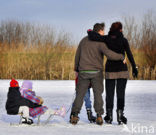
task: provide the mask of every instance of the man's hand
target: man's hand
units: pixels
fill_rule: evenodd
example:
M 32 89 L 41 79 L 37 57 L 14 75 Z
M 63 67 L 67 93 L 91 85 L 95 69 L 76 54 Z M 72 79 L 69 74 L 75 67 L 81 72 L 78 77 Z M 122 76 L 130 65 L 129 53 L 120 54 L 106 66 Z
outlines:
M 75 72 L 75 78 L 79 77 L 78 76 L 78 72 Z
M 75 72 L 75 86 L 77 86 L 78 80 L 78 72 Z
M 127 63 L 126 58 L 123 60 L 124 65 L 125 64 Z

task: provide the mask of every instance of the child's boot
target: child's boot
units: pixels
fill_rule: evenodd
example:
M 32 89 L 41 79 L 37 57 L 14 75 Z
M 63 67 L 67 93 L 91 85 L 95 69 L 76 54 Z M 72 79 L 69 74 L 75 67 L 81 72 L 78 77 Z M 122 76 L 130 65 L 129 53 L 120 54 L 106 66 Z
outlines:
M 29 125 L 33 124 L 33 120 L 29 118 L 22 117 L 22 119 L 21 123 L 24 124 L 28 124 Z
M 91 109 L 87 109 L 88 121 L 89 119 L 90 123 L 92 123 L 96 122 L 96 117 L 93 116 L 92 113 Z
M 55 112 L 55 115 L 60 115 L 58 116 L 64 117 L 66 114 L 66 108 L 63 106 Z

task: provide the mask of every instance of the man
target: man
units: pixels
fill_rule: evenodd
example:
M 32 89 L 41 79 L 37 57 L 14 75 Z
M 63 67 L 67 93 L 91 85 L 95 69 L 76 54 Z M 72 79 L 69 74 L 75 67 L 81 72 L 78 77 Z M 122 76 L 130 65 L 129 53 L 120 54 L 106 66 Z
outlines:
M 104 55 L 106 55 L 108 59 L 115 60 L 124 60 L 124 56 L 120 54 L 118 54 L 108 49 L 104 43 L 92 41 L 88 39 L 88 35 L 81 40 L 81 41 L 78 47 L 75 58 L 75 71 L 78 72 L 78 83 L 76 87 L 76 97 L 73 104 L 70 119 L 70 123 L 74 124 L 78 124 L 77 123 L 79 119 L 78 115 L 80 112 L 83 102 L 84 97 L 88 89 L 89 83 L 92 86 L 94 95 L 94 105 L 95 111 L 97 114 L 96 123 L 102 126 L 103 122 L 101 115 L 104 113 L 103 106 L 103 101 L 102 97 L 103 89 L 103 65 Z M 96 23 L 94 26 L 93 31 L 97 32 L 101 35 L 104 35 L 104 23 Z

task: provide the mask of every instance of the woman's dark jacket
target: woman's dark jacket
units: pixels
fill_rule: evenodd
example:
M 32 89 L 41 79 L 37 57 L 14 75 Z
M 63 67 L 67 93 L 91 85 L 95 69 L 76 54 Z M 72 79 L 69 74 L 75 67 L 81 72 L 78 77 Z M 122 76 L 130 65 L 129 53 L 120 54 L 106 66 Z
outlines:
M 125 51 L 126 53 L 128 58 L 132 66 L 132 68 L 136 68 L 136 65 L 132 54 L 130 49 L 129 44 L 126 38 L 124 38 L 123 34 L 120 32 L 108 32 L 110 33 L 106 36 L 102 36 L 99 34 L 93 31 L 89 31 L 88 34 L 89 39 L 94 41 L 98 41 L 105 42 L 108 48 L 117 53 L 121 53 L 121 54 L 125 55 Z M 119 60 L 120 61 L 107 60 L 105 67 L 105 75 L 106 79 L 113 79 L 124 78 L 128 78 L 129 76 L 127 65 L 128 64 L 124 64 L 123 61 Z
M 30 108 L 35 108 L 40 106 L 42 105 L 39 105 L 35 103 L 34 103 L 31 101 L 22 97 L 19 90 L 19 87 L 9 87 L 9 90 L 7 96 L 6 106 L 7 114 L 14 115 L 18 114 L 19 110 L 19 107 L 22 106 L 28 106 Z

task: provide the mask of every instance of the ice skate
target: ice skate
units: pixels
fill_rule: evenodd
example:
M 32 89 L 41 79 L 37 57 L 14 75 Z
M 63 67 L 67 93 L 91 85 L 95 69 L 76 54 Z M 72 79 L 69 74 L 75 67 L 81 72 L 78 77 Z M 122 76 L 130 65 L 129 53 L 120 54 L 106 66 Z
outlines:
M 78 114 L 76 113 L 71 113 L 70 118 L 70 123 L 74 125 L 76 125 L 79 120 Z
M 26 124 L 30 125 L 33 124 L 33 120 L 29 118 L 22 117 L 21 124 Z
M 103 124 L 103 120 L 101 115 L 99 114 L 97 114 L 96 123 L 96 124 L 101 125 Z
M 97 122 L 96 121 L 96 117 L 92 115 L 92 113 L 91 109 L 87 109 L 87 113 L 88 119 L 90 122 L 91 123 Z
M 117 120 L 119 125 L 122 124 L 127 124 L 127 119 L 124 115 L 123 110 L 117 110 Z
M 113 117 L 112 113 L 112 109 L 107 109 L 107 112 L 105 117 L 104 118 L 105 122 L 109 124 L 112 124 Z

